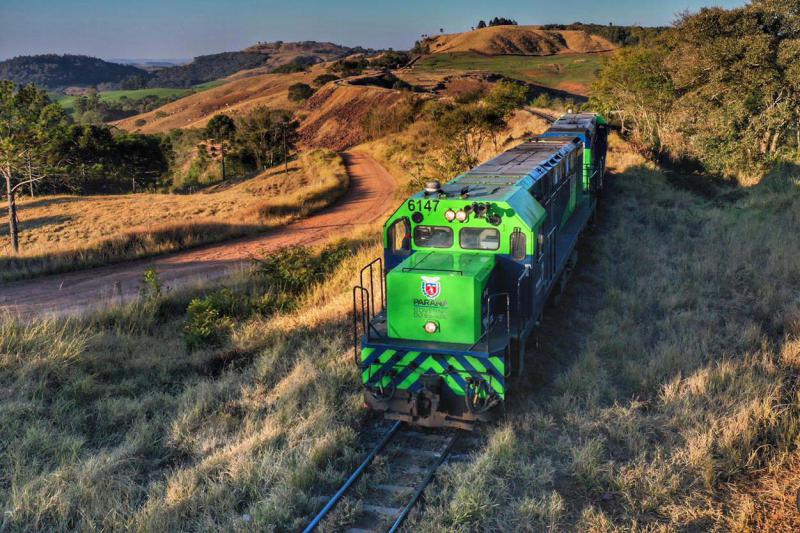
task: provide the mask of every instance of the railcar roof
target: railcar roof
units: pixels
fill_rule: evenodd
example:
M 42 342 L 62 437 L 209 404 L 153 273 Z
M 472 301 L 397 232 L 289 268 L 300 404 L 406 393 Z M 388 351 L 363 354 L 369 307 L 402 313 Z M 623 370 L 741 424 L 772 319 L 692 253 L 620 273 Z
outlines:
M 592 113 L 575 113 L 564 115 L 554 122 L 544 135 L 551 135 L 560 133 L 594 131 L 597 125 L 606 123 L 599 115 Z

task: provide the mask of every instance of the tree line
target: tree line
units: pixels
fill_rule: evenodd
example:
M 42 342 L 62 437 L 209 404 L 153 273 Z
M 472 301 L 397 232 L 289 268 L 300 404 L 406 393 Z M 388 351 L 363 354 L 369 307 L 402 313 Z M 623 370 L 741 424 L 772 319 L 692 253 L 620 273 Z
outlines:
M 20 195 L 63 193 L 81 194 L 118 193 L 165 190 L 173 187 L 173 178 L 180 171 L 175 152 L 182 150 L 194 152 L 192 168 L 196 170 L 211 167 L 216 160 L 221 164 L 223 180 L 229 174 L 240 175 L 287 162 L 297 142 L 299 125 L 290 112 L 259 107 L 246 114 L 234 116 L 218 115 L 212 118 L 205 130 L 184 132 L 179 130 L 163 135 L 149 135 L 122 131 L 104 124 L 80 124 L 75 122 L 58 103 L 51 101 L 46 92 L 32 85 L 18 86 L 8 80 L 0 81 L 0 195 L 6 202 L 12 251 L 19 252 L 19 227 L 17 201 Z
M 800 3 L 796 0 L 755 0 L 750 4 L 737 9 L 706 8 L 695 14 L 683 14 L 672 28 L 646 43 L 620 50 L 602 66 L 594 91 L 593 105 L 612 119 L 635 146 L 653 158 L 724 175 L 739 175 L 765 172 L 773 162 L 800 157 Z
M 131 116 L 152 111 L 186 95 L 179 92 L 171 96 L 145 95 L 139 98 L 133 98 L 123 95 L 116 101 L 102 100 L 99 93 L 84 94 L 74 98 L 74 117 L 78 123 L 96 124 L 118 120 Z
M 0 62 L 0 78 L 12 81 L 20 85 L 34 84 L 49 89 L 55 89 L 73 86 L 94 86 L 104 90 L 115 89 L 133 89 L 163 87 L 184 88 L 225 77 L 241 70 L 263 66 L 269 59 L 269 55 L 263 53 L 239 51 L 240 52 L 226 52 L 195 57 L 191 63 L 165 68 L 152 72 L 130 65 L 124 65 L 106 61 L 94 57 L 66 54 L 62 55 L 50 54 L 27 56 L 20 56 Z

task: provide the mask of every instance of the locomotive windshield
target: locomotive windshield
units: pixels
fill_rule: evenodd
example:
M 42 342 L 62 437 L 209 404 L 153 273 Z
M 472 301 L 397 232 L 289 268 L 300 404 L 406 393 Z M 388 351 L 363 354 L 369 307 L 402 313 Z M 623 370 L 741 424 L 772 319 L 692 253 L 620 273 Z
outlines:
M 450 248 L 453 243 L 453 232 L 451 228 L 442 226 L 417 226 L 414 230 L 414 242 L 416 246 L 421 247 L 444 248 Z
M 494 228 L 464 228 L 460 230 L 459 237 L 460 246 L 464 249 L 485 250 L 495 250 L 499 249 L 500 243 L 500 232 Z

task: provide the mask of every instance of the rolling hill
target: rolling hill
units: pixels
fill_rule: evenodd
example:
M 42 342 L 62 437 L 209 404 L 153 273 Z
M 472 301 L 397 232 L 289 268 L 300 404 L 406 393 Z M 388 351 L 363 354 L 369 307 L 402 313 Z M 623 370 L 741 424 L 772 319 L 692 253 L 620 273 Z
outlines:
M 314 66 L 306 72 L 283 74 L 238 73 L 225 83 L 201 92 L 195 93 L 161 107 L 156 110 L 124 119 L 114 123 L 118 127 L 128 130 L 136 130 L 145 133 L 153 133 L 166 132 L 174 128 L 203 128 L 210 118 L 218 112 L 230 113 L 244 111 L 260 105 L 266 105 L 272 108 L 294 110 L 299 107 L 297 103 L 289 101 L 287 95 L 289 85 L 300 82 L 310 84 L 315 77 L 322 73 L 324 69 L 320 66 Z
M 432 54 L 470 52 L 488 55 L 515 55 L 538 56 L 573 53 L 584 53 L 609 51 L 618 47 L 612 42 L 598 35 L 593 35 L 581 30 L 544 30 L 537 26 L 494 26 L 461 33 L 439 35 L 425 39 L 422 44 Z
M 88 56 L 51 54 L 19 57 L 0 62 L 0 79 L 8 79 L 19 84 L 33 83 L 41 87 L 53 90 L 63 89 L 67 87 L 87 87 L 102 86 L 106 89 L 119 88 L 136 89 L 145 87 L 154 88 L 187 88 L 229 76 L 241 71 L 262 74 L 296 61 L 308 65 L 336 59 L 356 53 L 372 52 L 361 47 L 353 48 L 325 42 L 308 41 L 298 42 L 283 42 L 259 43 L 244 50 L 197 56 L 190 63 L 156 69 L 119 64 Z M 126 87 L 118 87 L 126 80 L 133 85 Z
M 247 48 L 243 52 L 264 54 L 269 58 L 264 65 L 265 69 L 272 70 L 296 61 L 301 61 L 308 65 L 337 59 L 357 53 L 369 53 L 373 51 L 359 47 L 348 47 L 329 42 L 306 41 L 296 42 L 289 42 L 278 41 L 274 42 L 261 42 Z
M 147 72 L 136 67 L 109 62 L 98 58 L 81 55 L 71 55 L 43 54 L 45 55 L 20 56 L 0 62 L 0 79 L 10 80 L 18 84 L 28 84 L 32 83 L 44 88 L 53 89 L 75 86 L 93 86 L 103 84 L 117 84 L 129 77 L 136 76 L 147 76 Z

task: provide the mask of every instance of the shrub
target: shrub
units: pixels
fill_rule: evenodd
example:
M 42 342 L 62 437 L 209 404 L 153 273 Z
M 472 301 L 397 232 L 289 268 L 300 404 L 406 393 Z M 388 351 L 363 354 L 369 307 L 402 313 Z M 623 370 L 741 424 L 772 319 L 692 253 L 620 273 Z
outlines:
M 140 294 L 143 299 L 150 300 L 155 299 L 161 296 L 163 284 L 162 283 L 155 268 L 149 268 L 144 271 L 140 288 Z
M 298 102 L 306 100 L 315 93 L 314 89 L 310 86 L 304 83 L 295 83 L 288 88 L 288 97 L 290 101 Z
M 137 127 L 143 127 L 148 122 L 144 119 L 140 119 L 142 118 L 135 120 L 134 125 Z
M 332 81 L 339 79 L 339 77 L 333 74 L 328 73 L 317 76 L 312 82 L 315 87 L 320 87 Z
M 229 303 L 226 296 L 220 294 L 223 290 L 201 298 L 194 298 L 187 307 L 188 318 L 184 330 L 184 338 L 189 349 L 197 349 L 206 346 L 215 346 L 221 344 L 233 326 L 233 320 L 223 314 L 224 309 Z

